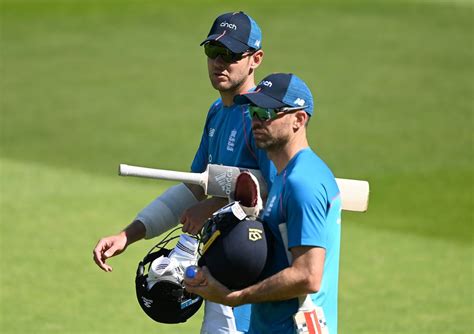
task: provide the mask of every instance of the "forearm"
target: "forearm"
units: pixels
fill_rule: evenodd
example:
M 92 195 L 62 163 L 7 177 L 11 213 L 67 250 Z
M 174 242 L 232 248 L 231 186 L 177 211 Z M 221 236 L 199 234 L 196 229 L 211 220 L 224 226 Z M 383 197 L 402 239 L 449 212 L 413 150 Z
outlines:
M 212 214 L 224 206 L 228 204 L 228 199 L 226 198 L 215 197 L 211 197 L 206 200 L 207 201 L 202 202 L 203 204 L 203 210 L 207 211 L 207 216 L 211 218 Z
M 205 199 L 207 197 L 202 187 L 198 185 L 194 184 L 184 183 L 184 184 L 192 193 L 196 199 L 197 201 L 201 201 Z
M 183 184 L 178 184 L 178 185 L 171 187 L 138 213 L 135 220 L 142 222 L 145 228 L 145 238 L 149 239 L 159 235 L 177 226 L 181 215 L 188 208 L 198 203 L 201 197 L 197 198 L 194 191 Z
M 197 234 L 201 230 L 203 226 L 206 222 L 212 215 L 216 211 L 227 203 L 226 199 L 212 197 L 202 201 L 195 205 L 185 210 L 180 219 L 180 221 L 183 226 L 182 231 L 192 234 Z
M 206 199 L 206 200 L 203 205 L 203 209 L 206 208 L 209 217 L 216 211 L 227 204 L 228 202 L 228 198 L 214 197 L 207 198 L 201 186 L 196 185 L 192 184 L 185 184 L 185 185 L 193 194 L 197 200 L 202 202 L 202 201 Z
M 325 253 L 325 249 L 317 247 L 296 247 L 291 250 L 294 260 L 291 266 L 279 272 L 256 284 L 242 290 L 229 293 L 228 297 L 233 305 L 241 305 L 241 304 L 283 300 L 294 298 L 319 291 L 323 272 Z
M 146 230 L 144 224 L 140 221 L 135 219 L 132 223 L 127 226 L 124 230 L 119 233 L 122 234 L 126 237 L 126 244 L 127 246 L 135 242 L 144 238 L 146 233 Z
M 230 306 L 236 306 L 245 304 L 285 300 L 302 296 L 319 291 L 324 261 L 325 250 L 321 248 L 311 247 L 296 247 L 291 250 L 294 260 L 291 266 L 249 287 L 236 291 L 232 291 L 216 280 L 212 275 L 207 267 L 202 268 L 204 279 L 197 283 L 192 280 L 185 280 L 185 286 L 188 291 L 199 295 L 208 300 L 218 303 Z
M 310 289 L 307 278 L 299 273 L 291 267 L 290 267 L 262 281 L 247 288 L 240 290 L 231 292 L 228 296 L 228 301 L 225 302 L 229 305 L 236 306 L 244 304 L 264 302 L 286 300 L 310 293 L 315 292 Z

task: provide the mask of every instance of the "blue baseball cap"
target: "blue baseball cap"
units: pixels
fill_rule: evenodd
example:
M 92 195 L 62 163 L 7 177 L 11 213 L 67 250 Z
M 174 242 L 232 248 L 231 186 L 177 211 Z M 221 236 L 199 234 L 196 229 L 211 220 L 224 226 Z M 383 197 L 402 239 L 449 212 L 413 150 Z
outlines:
M 216 18 L 207 37 L 200 45 L 213 41 L 219 42 L 234 53 L 243 53 L 250 49 L 257 50 L 261 48 L 261 38 L 262 40 L 261 30 L 255 21 L 249 16 L 243 12 L 237 12 L 225 13 Z
M 259 83 L 254 91 L 248 93 L 235 96 L 233 101 L 237 104 L 252 104 L 259 107 L 276 109 L 286 107 L 302 107 L 310 117 L 313 113 L 313 98 L 311 92 L 306 84 L 299 78 L 295 75 L 290 73 L 276 73 L 267 76 Z

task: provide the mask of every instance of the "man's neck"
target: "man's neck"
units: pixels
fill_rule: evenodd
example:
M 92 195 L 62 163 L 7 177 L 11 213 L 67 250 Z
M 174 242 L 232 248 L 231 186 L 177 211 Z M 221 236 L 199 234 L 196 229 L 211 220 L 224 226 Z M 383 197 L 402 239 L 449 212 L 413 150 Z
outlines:
M 297 137 L 288 142 L 285 146 L 280 148 L 273 151 L 268 151 L 267 153 L 268 157 L 274 164 L 277 170 L 278 174 L 285 168 L 293 157 L 300 151 L 305 148 L 310 147 L 305 136 L 303 137 Z
M 249 80 L 248 80 L 238 87 L 236 89 L 227 91 L 221 91 L 219 92 L 224 105 L 224 106 L 228 107 L 234 104 L 233 100 L 235 96 L 246 93 L 247 92 L 254 87 L 255 87 L 255 83 L 253 78 L 249 78 Z

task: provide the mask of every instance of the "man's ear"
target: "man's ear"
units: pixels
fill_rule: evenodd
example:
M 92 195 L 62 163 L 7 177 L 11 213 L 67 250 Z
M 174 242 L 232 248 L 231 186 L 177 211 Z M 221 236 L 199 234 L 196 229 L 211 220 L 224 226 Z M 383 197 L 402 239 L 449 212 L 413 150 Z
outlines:
M 250 65 L 252 69 L 257 69 L 255 68 L 259 67 L 263 60 L 264 55 L 264 51 L 263 50 L 259 50 L 257 51 L 251 55 L 251 63 Z
M 300 110 L 300 111 L 295 112 L 294 123 L 293 125 L 295 130 L 297 130 L 302 127 L 306 127 L 305 126 L 309 118 L 309 116 L 304 110 Z

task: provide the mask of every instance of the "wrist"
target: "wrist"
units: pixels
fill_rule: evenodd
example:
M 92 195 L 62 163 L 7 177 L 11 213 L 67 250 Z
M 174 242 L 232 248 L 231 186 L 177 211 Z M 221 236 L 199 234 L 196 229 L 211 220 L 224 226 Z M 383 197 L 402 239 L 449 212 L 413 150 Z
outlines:
M 242 305 L 247 303 L 246 302 L 244 296 L 243 290 L 236 290 L 238 291 L 233 291 L 229 293 L 228 298 L 227 296 L 228 301 L 227 305 L 234 307 Z
M 131 243 L 129 243 L 127 234 L 125 230 L 123 230 L 117 234 L 117 238 L 119 239 L 119 243 L 123 245 L 125 248 Z
M 140 221 L 138 220 L 134 220 L 131 224 L 127 226 L 124 230 L 119 233 L 119 236 L 125 241 L 125 245 L 127 246 L 139 240 L 144 238 L 146 231 L 144 224 Z

